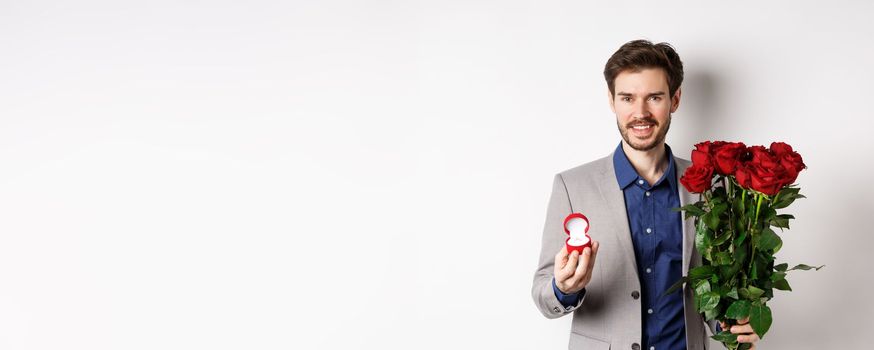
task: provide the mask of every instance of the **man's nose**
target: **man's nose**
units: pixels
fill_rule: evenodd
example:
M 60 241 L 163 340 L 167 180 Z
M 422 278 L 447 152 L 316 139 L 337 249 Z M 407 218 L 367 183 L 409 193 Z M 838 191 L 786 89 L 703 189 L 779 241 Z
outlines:
M 651 114 L 648 107 L 644 101 L 637 101 L 634 106 L 634 115 L 632 115 L 636 118 L 642 118 L 649 117 L 652 115 Z

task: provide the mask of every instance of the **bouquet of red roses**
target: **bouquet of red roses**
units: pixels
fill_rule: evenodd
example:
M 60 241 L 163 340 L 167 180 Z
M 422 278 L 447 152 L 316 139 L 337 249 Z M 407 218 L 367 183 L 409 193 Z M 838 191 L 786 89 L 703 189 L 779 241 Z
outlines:
M 786 143 L 774 142 L 767 148 L 760 146 L 748 147 L 741 142 L 706 141 L 696 145 L 692 153 L 692 163 L 679 180 L 688 191 L 700 194 L 700 201 L 673 210 L 685 212 L 685 219 L 694 218 L 696 227 L 695 248 L 702 256 L 702 265 L 694 268 L 665 293 L 673 292 L 688 282 L 694 291 L 696 309 L 703 314 L 706 320 L 717 320 L 733 326 L 737 320 L 749 318 L 750 325 L 761 339 L 772 324 L 772 315 L 767 303 L 773 296 L 773 289 L 790 291 L 791 287 L 785 277 L 790 270 L 809 270 L 822 268 L 800 264 L 791 268 L 785 263 L 775 264 L 775 255 L 782 246 L 782 239 L 772 228 L 789 229 L 789 221 L 795 217 L 789 214 L 778 214 L 777 210 L 785 208 L 800 198 L 805 198 L 794 183 L 801 171 L 806 168 L 801 156 Z M 731 349 L 746 349 L 750 344 L 738 344 L 736 335 L 725 330 L 712 337 Z

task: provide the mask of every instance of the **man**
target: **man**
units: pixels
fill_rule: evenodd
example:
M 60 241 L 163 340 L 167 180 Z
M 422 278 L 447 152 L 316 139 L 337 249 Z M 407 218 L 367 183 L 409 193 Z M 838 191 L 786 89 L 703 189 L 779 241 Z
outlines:
M 615 115 L 622 141 L 610 155 L 555 175 L 543 236 L 539 265 L 533 280 L 532 294 L 536 305 L 548 319 L 573 314 L 569 349 L 708 349 L 708 336 L 703 318 L 695 311 L 692 292 L 686 285 L 681 291 L 663 295 L 666 290 L 692 267 L 700 264 L 700 257 L 693 249 L 694 229 L 692 221 L 683 221 L 680 213 L 670 209 L 695 202 L 695 198 L 677 180 L 691 163 L 687 160 L 674 157 L 665 140 L 671 121 L 671 113 L 676 111 L 680 103 L 683 68 L 679 56 L 669 44 L 638 40 L 625 43 L 608 60 L 604 70 L 610 106 Z M 584 213 L 590 221 L 591 248 L 568 254 L 565 244 L 564 218 L 572 212 Z M 758 338 L 745 319 L 730 329 L 740 335 L 737 341 L 754 345 Z

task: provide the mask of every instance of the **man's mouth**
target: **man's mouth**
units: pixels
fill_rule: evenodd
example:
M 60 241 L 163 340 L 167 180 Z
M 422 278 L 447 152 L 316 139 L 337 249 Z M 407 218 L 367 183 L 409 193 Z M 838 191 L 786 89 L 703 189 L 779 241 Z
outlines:
M 645 137 L 649 136 L 652 132 L 654 125 L 655 124 L 638 124 L 631 126 L 631 128 L 633 130 L 633 134 L 638 137 Z

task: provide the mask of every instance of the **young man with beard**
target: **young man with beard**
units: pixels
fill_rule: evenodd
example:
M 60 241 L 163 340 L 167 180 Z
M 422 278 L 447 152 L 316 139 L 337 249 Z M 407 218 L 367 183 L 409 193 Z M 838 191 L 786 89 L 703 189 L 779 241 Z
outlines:
M 683 221 L 680 213 L 670 209 L 695 202 L 696 198 L 678 183 L 679 177 L 691 163 L 687 160 L 675 157 L 665 140 L 673 114 L 680 104 L 683 69 L 679 56 L 669 44 L 638 40 L 625 43 L 608 60 L 604 70 L 610 106 L 615 116 L 622 141 L 609 156 L 562 172 L 555 176 L 544 229 L 539 264 L 533 280 L 532 294 L 536 305 L 548 319 L 573 314 L 569 349 L 628 349 L 633 350 L 708 349 L 707 324 L 695 310 L 692 292 L 686 285 L 681 291 L 663 295 L 666 290 L 692 267 L 699 265 L 701 258 L 693 249 L 694 229 L 692 221 Z M 592 246 L 581 253 L 566 251 L 563 222 L 566 216 L 575 212 L 586 214 L 591 226 Z M 742 321 L 730 330 L 739 334 L 738 342 L 755 344 L 758 338 L 746 321 Z

